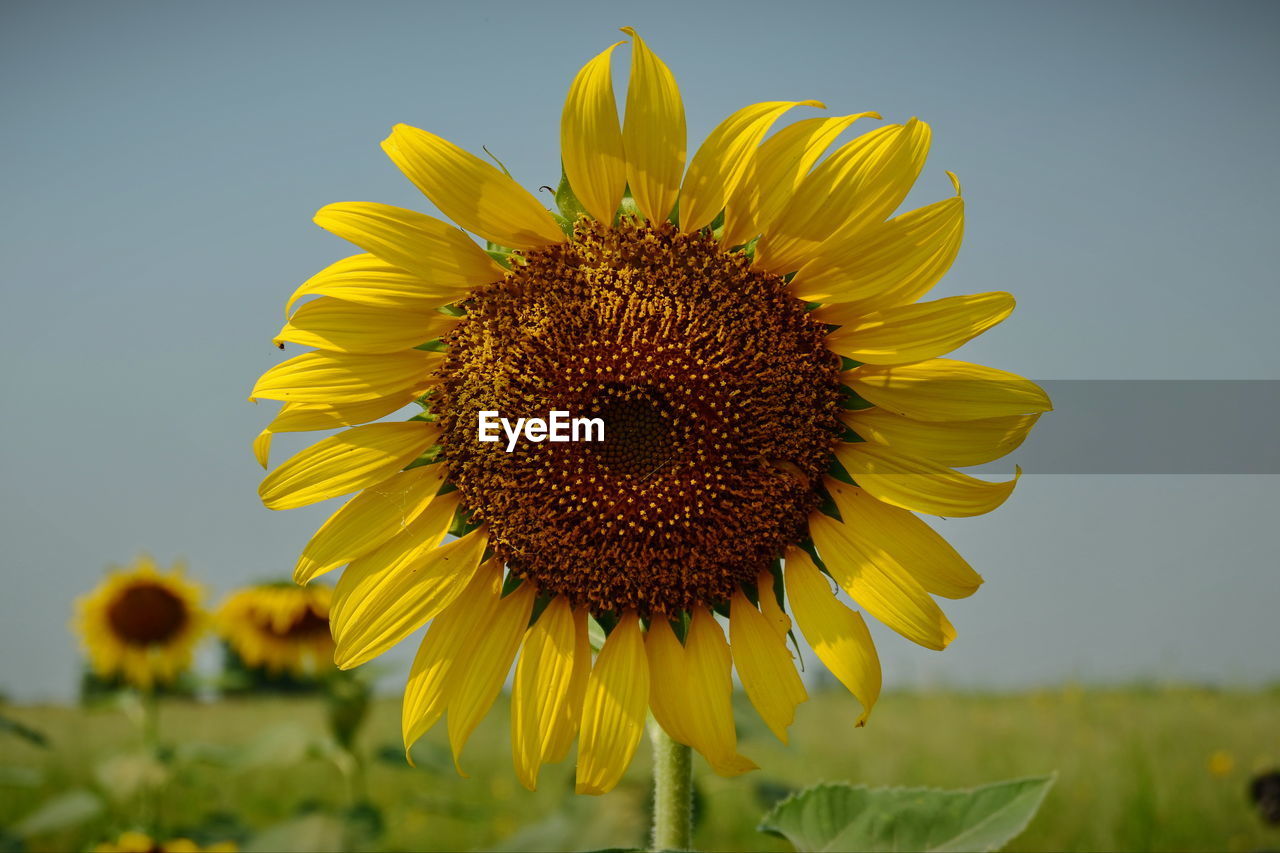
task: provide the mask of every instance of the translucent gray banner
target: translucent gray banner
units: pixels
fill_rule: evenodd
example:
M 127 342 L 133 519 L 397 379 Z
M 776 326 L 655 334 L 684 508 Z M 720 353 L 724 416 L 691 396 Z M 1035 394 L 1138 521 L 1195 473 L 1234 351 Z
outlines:
M 1051 380 L 1039 382 L 1053 400 L 1055 410 L 1044 415 L 1021 448 L 1003 459 L 965 470 L 977 473 L 1008 474 L 1016 462 L 1029 474 L 1280 474 L 1280 380 Z

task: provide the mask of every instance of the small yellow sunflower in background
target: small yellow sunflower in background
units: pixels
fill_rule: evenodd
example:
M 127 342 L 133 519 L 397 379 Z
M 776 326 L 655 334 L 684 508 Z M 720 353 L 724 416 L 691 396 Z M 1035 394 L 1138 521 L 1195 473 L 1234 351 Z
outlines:
M 95 674 L 104 679 L 119 678 L 126 683 L 144 690 L 173 680 L 190 666 L 193 648 L 207 627 L 207 616 L 201 608 L 202 592 L 200 587 L 185 577 L 181 564 L 175 563 L 168 572 L 161 572 L 149 557 L 141 556 L 128 568 L 112 570 L 99 586 L 77 601 L 73 627 L 78 633 Z
M 144 833 L 135 831 L 125 831 L 116 841 L 100 843 L 93 848 L 94 853 L 236 853 L 238 845 L 233 842 L 221 842 L 202 847 L 188 838 L 176 838 L 161 842 Z
M 247 667 L 264 668 L 271 674 L 286 672 L 299 676 L 308 672 L 316 674 L 332 667 L 333 642 L 329 627 L 329 609 L 332 589 L 323 585 L 314 585 L 303 588 L 286 583 L 257 585 L 234 592 L 219 607 L 214 617 L 216 629 Z
M 862 616 L 835 598 L 832 578 L 869 614 L 920 645 L 942 650 L 956 634 L 933 598 L 970 596 L 982 579 L 916 512 L 948 516 L 985 514 L 1007 499 L 1015 482 L 990 483 L 953 470 L 998 458 L 1017 447 L 1050 402 L 1036 384 L 1000 370 L 939 358 L 1009 316 L 1014 299 L 1000 292 L 919 302 L 951 265 L 961 242 L 964 203 L 956 196 L 893 217 L 924 165 L 931 129 L 918 119 L 879 127 L 823 155 L 845 129 L 877 113 L 803 119 L 767 135 L 784 113 L 817 101 L 767 102 L 745 107 L 718 125 L 686 165 L 684 112 L 674 76 L 631 29 L 632 55 L 624 119 L 619 122 L 609 63 L 616 44 L 587 63 L 570 87 L 560 126 L 564 174 L 557 217 L 503 171 L 430 132 L 398 124 L 382 147 L 444 215 L 489 243 L 486 251 L 458 226 L 409 210 L 376 203 L 335 203 L 317 213 L 316 223 L 367 251 L 337 262 L 298 288 L 277 341 L 315 347 L 265 372 L 251 396 L 285 403 L 254 445 L 264 467 L 273 433 L 347 428 L 286 460 L 260 486 L 265 505 L 284 510 L 358 491 L 305 545 L 294 578 L 301 584 L 344 564 L 331 615 L 339 667 L 360 666 L 430 622 L 409 676 L 402 713 L 406 748 L 444 716 L 455 759 L 514 668 L 511 735 L 517 775 L 533 789 L 542 763 L 561 760 L 577 739 L 577 790 L 600 794 L 615 786 L 637 749 L 648 710 L 674 739 L 697 749 L 723 776 L 754 768 L 738 751 L 731 701 L 733 667 L 765 723 L 784 742 L 796 705 L 807 698 L 788 643 L 792 615 L 819 658 L 859 699 L 863 724 L 881 691 L 880 664 Z M 603 442 L 478 441 L 479 415 L 544 419 L 555 409 L 605 422 Z M 374 422 L 416 400 L 425 410 L 408 422 Z M 596 656 L 589 636 L 594 622 L 606 635 Z

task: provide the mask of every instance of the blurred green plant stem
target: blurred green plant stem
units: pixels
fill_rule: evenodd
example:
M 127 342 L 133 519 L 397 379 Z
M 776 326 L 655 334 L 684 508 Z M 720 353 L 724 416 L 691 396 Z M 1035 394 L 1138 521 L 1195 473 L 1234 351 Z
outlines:
M 650 719 L 648 728 L 653 750 L 654 801 L 651 846 L 654 851 L 675 850 L 690 850 L 692 846 L 692 764 L 690 747 L 678 743 L 669 736 L 655 720 Z

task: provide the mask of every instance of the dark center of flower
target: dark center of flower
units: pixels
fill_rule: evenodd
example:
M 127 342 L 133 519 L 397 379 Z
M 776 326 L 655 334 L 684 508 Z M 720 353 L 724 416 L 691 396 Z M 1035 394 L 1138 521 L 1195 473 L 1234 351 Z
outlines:
M 309 606 L 303 613 L 287 626 L 282 636 L 288 639 L 297 640 L 309 640 L 321 635 L 328 636 L 330 632 L 329 619 Z
M 177 635 L 186 624 L 189 617 L 185 603 L 167 588 L 150 582 L 140 582 L 124 589 L 107 609 L 107 619 L 115 635 L 127 644 L 142 646 L 166 643 Z
M 679 439 L 687 437 L 677 433 L 677 419 L 661 393 L 643 386 L 607 385 L 599 390 L 585 414 L 589 417 L 598 417 L 606 423 L 604 441 L 583 447 L 586 455 L 595 459 L 603 469 L 626 478 L 651 476 L 679 453 Z
M 513 572 L 598 613 L 633 607 L 644 613 L 675 613 L 695 605 L 723 602 L 800 537 L 839 432 L 838 362 L 824 346 L 825 327 L 811 318 L 780 277 L 756 272 L 742 254 L 727 254 L 707 235 L 681 233 L 669 224 L 645 225 L 627 221 L 612 230 L 583 219 L 572 241 L 530 253 L 500 282 L 479 290 L 463 304 L 468 313 L 448 339 L 451 351 L 432 405 L 443 427 L 442 457 L 466 505 L 487 525 L 496 551 Z M 506 442 L 477 441 L 478 414 L 491 409 L 513 424 L 517 418 L 546 418 L 553 409 L 605 421 L 604 441 L 535 442 L 521 438 L 510 453 Z

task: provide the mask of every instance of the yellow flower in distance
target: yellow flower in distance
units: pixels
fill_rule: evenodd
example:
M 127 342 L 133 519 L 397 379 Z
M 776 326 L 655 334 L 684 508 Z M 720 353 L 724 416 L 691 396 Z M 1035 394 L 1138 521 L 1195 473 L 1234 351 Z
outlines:
M 215 613 L 215 628 L 248 667 L 264 668 L 271 673 L 289 672 L 297 676 L 307 672 L 318 673 L 332 666 L 333 643 L 329 627 L 330 587 L 316 584 L 303 588 L 288 584 L 263 584 L 242 589 L 229 596 Z
M 161 842 L 155 840 L 148 835 L 137 831 L 125 831 L 116 841 L 100 843 L 93 848 L 94 853 L 236 853 L 238 846 L 233 842 L 221 842 L 201 847 L 188 838 L 176 838 Z
M 1210 774 L 1217 777 L 1224 777 L 1230 775 L 1235 767 L 1235 760 L 1233 755 L 1229 752 L 1225 750 L 1216 750 L 1211 754 L 1207 760 L 1207 768 Z
M 161 573 L 149 557 L 142 556 L 127 568 L 113 570 L 91 593 L 78 599 L 73 627 L 78 633 L 93 670 L 99 677 L 107 679 L 118 677 L 134 687 L 149 689 L 156 684 L 171 682 L 191 665 L 192 651 L 207 626 L 207 616 L 201 608 L 202 593 L 200 587 L 186 578 L 180 563 Z
M 455 759 L 514 668 L 511 735 L 517 776 L 533 789 L 542 763 L 559 761 L 577 741 L 577 790 L 595 795 L 615 786 L 637 749 L 648 710 L 674 739 L 696 748 L 719 774 L 734 775 L 756 766 L 738 752 L 731 700 L 733 667 L 764 722 L 782 740 L 806 693 L 787 642 L 793 617 L 819 658 L 858 698 L 864 723 L 880 692 L 880 665 L 862 616 L 836 599 L 832 579 L 864 610 L 919 645 L 941 650 L 956 633 L 933 598 L 970 596 L 982 578 L 918 515 L 977 516 L 1002 504 L 1015 482 L 987 482 L 954 470 L 999 458 L 1018 446 L 1050 402 L 1038 386 L 1009 373 L 940 357 L 1008 317 L 1014 299 L 997 292 L 919 302 L 947 270 L 960 247 L 964 203 L 956 196 L 894 216 L 925 163 L 931 128 L 917 119 L 878 127 L 826 152 L 849 127 L 880 119 L 876 113 L 802 119 L 768 133 L 782 116 L 815 100 L 752 104 L 731 115 L 686 159 L 684 111 L 672 73 L 630 28 L 630 36 L 631 72 L 621 122 L 612 86 L 612 46 L 588 62 L 571 84 L 560 124 L 564 174 L 556 216 L 501 169 L 430 132 L 398 124 L 382 145 L 388 156 L 451 222 L 381 203 L 340 203 L 320 209 L 315 222 L 366 252 L 338 261 L 297 288 L 278 341 L 313 347 L 265 372 L 250 396 L 285 403 L 254 445 L 264 467 L 273 433 L 342 429 L 276 467 L 259 488 L 266 506 L 284 510 L 355 492 L 304 547 L 294 578 L 301 584 L 342 565 L 331 616 L 339 667 L 360 666 L 429 623 L 404 691 L 405 748 L 444 718 Z M 516 422 L 558 411 L 604 421 L 603 441 L 478 441 L 482 411 Z M 408 422 L 379 421 L 416 400 L 426 410 Z M 588 637 L 593 619 L 607 634 L 597 656 Z

